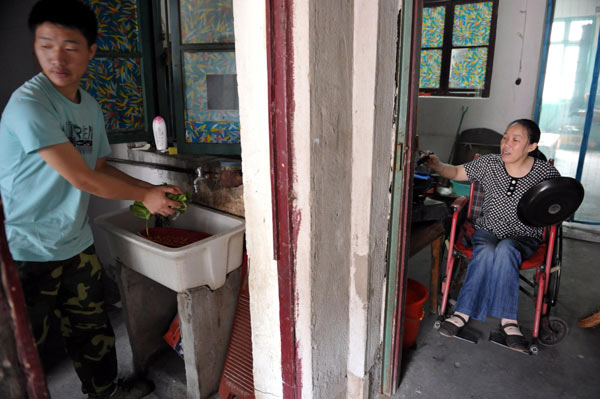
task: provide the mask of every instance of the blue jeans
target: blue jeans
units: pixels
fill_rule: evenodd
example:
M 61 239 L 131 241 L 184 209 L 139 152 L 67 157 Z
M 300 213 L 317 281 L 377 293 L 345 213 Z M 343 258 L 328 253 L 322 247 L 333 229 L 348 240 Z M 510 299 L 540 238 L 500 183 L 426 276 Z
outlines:
M 455 311 L 464 313 L 477 320 L 485 321 L 486 316 L 517 320 L 519 288 L 519 271 L 521 262 L 531 256 L 536 251 L 540 244 L 539 240 L 531 237 L 514 237 L 500 240 L 492 233 L 478 228 L 472 236 L 473 250 L 473 255 L 468 267 L 465 280 L 455 307 Z

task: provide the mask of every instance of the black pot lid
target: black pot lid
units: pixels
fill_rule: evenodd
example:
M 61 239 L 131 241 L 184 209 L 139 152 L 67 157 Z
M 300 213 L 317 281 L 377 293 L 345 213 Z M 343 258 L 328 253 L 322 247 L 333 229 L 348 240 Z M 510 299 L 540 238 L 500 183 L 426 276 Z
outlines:
M 583 201 L 584 193 L 583 187 L 579 181 L 570 177 L 557 177 L 539 183 L 527 191 L 520 200 L 517 209 L 518 216 L 523 223 L 537 227 L 550 226 L 564 221 L 574 213 Z

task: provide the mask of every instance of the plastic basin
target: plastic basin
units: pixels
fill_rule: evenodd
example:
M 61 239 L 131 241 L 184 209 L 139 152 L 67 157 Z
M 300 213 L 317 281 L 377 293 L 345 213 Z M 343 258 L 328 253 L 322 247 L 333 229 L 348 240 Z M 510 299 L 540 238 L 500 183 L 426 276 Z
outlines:
M 462 182 L 451 180 L 452 185 L 455 193 L 459 196 L 464 196 L 468 197 L 470 193 L 470 181 Z
M 106 236 L 112 259 L 118 260 L 124 265 L 161 284 L 177 292 L 196 287 L 207 285 L 214 291 L 224 285 L 227 274 L 240 266 L 242 262 L 244 226 L 244 220 L 221 212 L 191 204 L 186 212 L 170 222 L 168 226 L 202 232 L 212 235 L 208 238 L 179 248 L 172 248 L 161 245 L 140 236 L 137 233 L 145 228 L 145 220 L 136 217 L 126 208 L 99 216 L 95 220 L 95 224 L 107 232 Z

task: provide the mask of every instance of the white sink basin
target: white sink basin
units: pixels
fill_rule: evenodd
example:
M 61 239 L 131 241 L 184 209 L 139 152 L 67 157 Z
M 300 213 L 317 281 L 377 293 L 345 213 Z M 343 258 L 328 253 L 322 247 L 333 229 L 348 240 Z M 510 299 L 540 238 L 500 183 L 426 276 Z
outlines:
M 245 227 L 244 220 L 206 208 L 191 204 L 186 212 L 169 223 L 169 227 L 180 228 L 212 234 L 209 238 L 178 248 L 171 248 L 152 242 L 136 234 L 145 228 L 145 220 L 136 217 L 126 208 L 100 216 L 95 219 L 96 225 L 107 231 L 107 239 L 112 258 L 153 280 L 179 293 L 190 288 L 207 285 L 214 291 L 225 283 L 226 275 L 240 266 L 242 262 L 243 238 Z

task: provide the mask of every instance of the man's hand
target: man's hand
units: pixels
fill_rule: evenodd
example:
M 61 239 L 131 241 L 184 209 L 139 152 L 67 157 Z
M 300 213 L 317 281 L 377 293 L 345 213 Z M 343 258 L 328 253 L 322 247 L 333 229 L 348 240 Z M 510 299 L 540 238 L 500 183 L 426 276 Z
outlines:
M 155 186 L 148 189 L 147 193 L 142 201 L 148 210 L 153 214 L 159 214 L 164 216 L 168 216 L 176 212 L 174 208 L 181 206 L 179 202 L 169 199 L 166 195 L 167 193 L 176 194 L 182 194 L 183 192 L 177 186 Z

